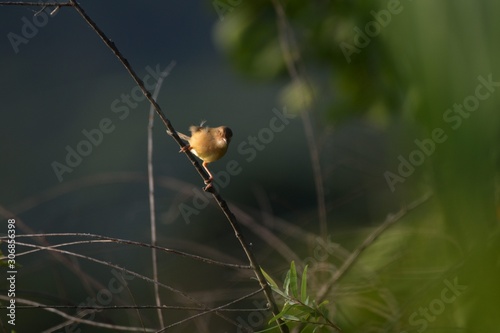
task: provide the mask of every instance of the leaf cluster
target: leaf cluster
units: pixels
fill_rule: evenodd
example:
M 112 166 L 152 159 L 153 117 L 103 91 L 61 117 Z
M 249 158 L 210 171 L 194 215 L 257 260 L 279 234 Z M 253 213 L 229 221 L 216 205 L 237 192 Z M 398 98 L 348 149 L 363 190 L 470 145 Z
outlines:
M 281 319 L 288 325 L 292 327 L 300 327 L 300 333 L 307 333 L 332 332 L 332 330 L 336 332 L 341 332 L 341 329 L 330 320 L 328 307 L 329 301 L 325 300 L 318 304 L 308 293 L 307 286 L 307 277 L 308 265 L 305 266 L 300 278 L 295 265 L 295 261 L 292 261 L 283 283 L 282 289 L 278 285 L 266 272 L 262 270 L 265 277 L 272 290 L 283 298 L 284 302 L 283 306 L 279 314 L 270 319 L 269 323 L 275 322 L 276 320 Z M 266 332 L 267 330 L 260 332 Z

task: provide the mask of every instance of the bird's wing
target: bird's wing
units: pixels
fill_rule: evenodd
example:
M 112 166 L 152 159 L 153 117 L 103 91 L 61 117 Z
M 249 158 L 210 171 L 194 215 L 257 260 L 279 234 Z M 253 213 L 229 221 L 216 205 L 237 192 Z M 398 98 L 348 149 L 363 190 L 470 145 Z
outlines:
M 180 132 L 176 132 L 181 139 L 187 141 L 191 140 L 190 139 L 190 137 Z M 172 135 L 171 131 L 168 128 L 166 131 L 168 135 Z
M 190 140 L 190 136 L 188 136 L 180 132 L 177 132 L 177 133 L 182 140 L 188 141 Z

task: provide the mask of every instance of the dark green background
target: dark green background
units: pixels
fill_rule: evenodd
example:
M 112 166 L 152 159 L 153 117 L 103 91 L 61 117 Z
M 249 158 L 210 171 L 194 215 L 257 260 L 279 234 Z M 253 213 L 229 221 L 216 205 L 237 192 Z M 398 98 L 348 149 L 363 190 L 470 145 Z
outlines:
M 477 90 L 479 76 L 500 82 L 498 4 L 494 1 L 391 1 L 359 1 L 283 2 L 302 57 L 298 63 L 316 96 L 310 107 L 321 162 L 330 239 L 351 251 L 387 216 L 426 193 L 435 193 L 428 204 L 409 214 L 366 251 L 329 296 L 333 320 L 347 332 L 415 332 L 424 326 L 410 322 L 411 315 L 439 298 L 446 282 L 456 280 L 468 288 L 421 331 L 430 332 L 498 332 L 494 319 L 498 295 L 498 188 L 499 92 L 495 90 L 454 130 L 442 116 Z M 10 32 L 21 35 L 26 21 L 33 22 L 34 7 L 0 7 L 1 110 L 0 115 L 0 204 L 18 216 L 18 234 L 27 233 L 22 223 L 38 233 L 85 232 L 149 243 L 150 239 L 146 156 L 149 104 L 142 100 L 123 121 L 112 110 L 112 103 L 134 89 L 134 83 L 118 60 L 74 10 L 64 7 L 15 52 L 8 38 Z M 276 17 L 272 4 L 266 1 L 234 1 L 234 8 L 220 16 L 211 1 L 182 2 L 84 1 L 81 5 L 126 57 L 140 76 L 148 75 L 147 66 L 165 68 L 173 61 L 177 63 L 165 81 L 157 101 L 176 129 L 186 132 L 189 126 L 207 119 L 208 125 L 232 127 L 234 137 L 226 157 L 210 166 L 215 173 L 225 169 L 229 161 L 236 161 L 242 168 L 220 192 L 234 207 L 238 219 L 262 224 L 295 253 L 291 255 L 253 229 L 243 229 L 266 270 L 280 280 L 290 261 L 314 258 L 318 244 L 305 233 L 319 233 L 316 192 L 302 117 L 297 116 L 249 162 L 237 147 L 268 128 L 274 109 L 300 112 L 298 101 L 283 94 L 290 86 L 278 41 Z M 203 182 L 156 119 L 154 134 L 154 170 L 157 182 L 156 205 L 159 245 L 245 264 L 243 253 L 221 212 L 212 204 L 186 222 L 179 213 L 180 204 L 191 205 Z M 257 287 L 250 272 L 238 273 L 164 254 L 160 255 L 160 280 L 216 306 L 232 300 Z M 17 258 L 20 264 L 17 285 L 20 297 L 51 304 L 79 304 L 99 291 L 85 289 L 81 279 L 44 251 Z M 150 254 L 147 249 L 115 244 L 90 244 L 70 249 L 151 276 Z M 95 129 L 104 118 L 110 118 L 115 129 L 59 183 L 51 165 L 55 161 L 64 163 L 67 145 L 74 148 L 85 138 L 81 131 Z M 441 128 L 447 136 L 393 192 L 384 177 L 387 171 L 397 174 L 401 156 L 406 160 L 418 148 L 414 140 L 428 140 L 436 128 Z M 398 8 L 374 37 L 347 61 L 341 51 L 341 42 L 355 44 L 356 27 L 362 30 L 390 9 Z M 38 332 L 62 321 L 41 310 L 17 310 L 18 332 Z M 134 279 L 117 304 L 153 304 L 152 284 Z M 219 318 L 206 316 L 197 327 L 193 321 L 176 329 L 180 332 L 192 331 L 233 332 L 237 329 Z M 110 268 L 80 261 L 81 268 L 106 285 L 113 276 Z M 98 314 L 98 320 L 141 327 L 136 312 L 127 312 L 131 321 L 123 322 L 118 311 Z M 339 252 L 320 261 L 332 272 L 346 259 Z M 185 304 L 170 293 L 162 292 L 163 304 Z M 150 310 L 142 312 L 147 327 L 156 326 L 155 314 Z M 184 313 L 166 311 L 167 323 L 187 317 Z M 304 231 L 295 237 L 290 226 L 301 226 Z M 47 238 L 53 243 L 76 238 Z M 83 332 L 98 332 L 95 328 L 80 326 Z M 317 276 L 316 288 L 324 282 L 316 270 Z

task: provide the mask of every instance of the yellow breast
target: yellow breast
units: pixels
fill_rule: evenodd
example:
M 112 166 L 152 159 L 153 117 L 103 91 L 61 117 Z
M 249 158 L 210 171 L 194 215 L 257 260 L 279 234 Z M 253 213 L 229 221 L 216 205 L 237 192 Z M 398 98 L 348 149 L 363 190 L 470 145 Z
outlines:
M 219 136 L 217 136 L 213 128 L 204 128 L 199 128 L 198 127 L 196 131 L 192 131 L 192 135 L 189 141 L 189 143 L 192 149 L 191 150 L 195 155 L 205 162 L 209 163 L 218 160 L 224 156 L 228 148 L 227 141 Z

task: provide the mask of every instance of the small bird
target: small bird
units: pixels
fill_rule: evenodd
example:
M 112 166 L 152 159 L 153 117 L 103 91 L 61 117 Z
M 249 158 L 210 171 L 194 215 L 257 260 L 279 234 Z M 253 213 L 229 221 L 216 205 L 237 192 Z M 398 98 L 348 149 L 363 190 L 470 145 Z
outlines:
M 202 165 L 208 174 L 210 178 L 204 182 L 207 186 L 203 189 L 207 190 L 212 186 L 212 182 L 214 178 L 207 166 L 210 163 L 218 160 L 224 156 L 227 151 L 230 142 L 233 135 L 232 130 L 226 126 L 222 126 L 214 128 L 204 126 L 204 121 L 198 126 L 190 126 L 191 137 L 179 132 L 178 133 L 180 138 L 188 142 L 189 144 L 183 147 L 179 152 L 184 152 L 189 149 L 192 153 L 203 161 Z

